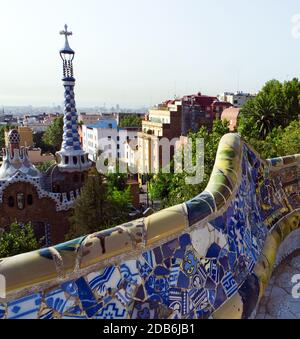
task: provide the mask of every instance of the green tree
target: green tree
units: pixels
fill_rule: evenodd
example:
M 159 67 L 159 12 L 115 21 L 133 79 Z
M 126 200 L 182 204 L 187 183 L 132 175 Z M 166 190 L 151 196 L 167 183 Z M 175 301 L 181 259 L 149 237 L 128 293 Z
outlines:
M 27 224 L 21 227 L 16 221 L 10 225 L 8 232 L 3 232 L 0 236 L 0 258 L 3 258 L 16 255 L 27 252 L 33 251 L 39 249 L 39 244 L 34 234 L 33 228 L 32 228 L 31 224 Z
M 47 172 L 48 169 L 52 167 L 52 166 L 56 164 L 56 162 L 54 161 L 46 161 L 40 164 L 36 165 L 37 169 L 41 172 Z
M 77 199 L 75 203 L 73 214 L 70 219 L 71 227 L 69 234 L 67 235 L 67 239 L 69 239 L 109 228 L 128 221 L 129 220 L 128 213 L 129 204 L 131 203 L 131 199 L 130 188 L 119 190 L 111 184 L 109 184 L 107 178 L 95 171 L 93 171 L 94 175 L 89 176 L 80 196 Z
M 63 132 L 63 116 L 59 116 L 61 117 L 56 118 L 50 126 L 49 126 L 42 139 L 45 144 L 53 147 L 52 153 L 55 154 L 55 152 L 59 150 L 61 146 L 62 142 Z
M 265 140 L 274 128 L 281 127 L 285 128 L 294 120 L 298 119 L 298 115 L 300 114 L 300 84 L 299 79 L 295 78 L 290 81 L 286 81 L 282 83 L 277 80 L 271 80 L 266 83 L 258 94 L 257 97 L 249 101 L 242 107 L 238 121 L 238 132 L 249 142 L 257 143 L 260 140 Z
M 260 93 L 255 99 L 251 100 L 245 105 L 241 111 L 241 117 L 239 121 L 239 132 L 245 135 L 249 138 L 256 138 L 265 139 L 267 135 L 271 132 L 274 127 L 279 124 L 278 117 L 276 116 L 277 110 L 273 97 L 264 93 Z
M 0 126 L 0 149 L 5 148 L 5 132 L 7 132 L 11 130 L 16 128 L 16 126 L 10 125 L 4 125 Z
M 5 134 L 6 126 L 0 126 L 0 149 L 5 148 Z
M 285 128 L 280 127 L 274 128 L 264 141 L 256 141 L 256 143 L 252 142 L 253 146 L 261 155 L 264 159 L 272 158 L 289 155 L 298 154 L 300 153 L 300 121 L 293 121 Z
M 162 171 L 153 178 L 150 182 L 150 195 L 152 200 L 161 200 L 161 207 L 166 207 L 181 203 L 194 197 L 204 190 L 207 184 L 215 162 L 215 158 L 219 143 L 223 135 L 229 133 L 228 122 L 224 122 L 217 120 L 213 122 L 213 127 L 210 133 L 206 127 L 201 127 L 198 132 L 189 134 L 189 136 L 193 141 L 193 158 L 195 161 L 196 153 L 195 143 L 196 139 L 204 139 L 204 177 L 201 183 L 194 185 L 190 185 L 186 183 L 186 178 L 192 175 L 185 172 L 181 173 L 175 173 L 171 170 L 171 173 L 162 173 Z M 171 162 L 171 169 L 174 167 L 173 162 Z
M 49 145 L 44 142 L 44 138 L 45 132 L 35 132 L 37 133 L 33 133 L 33 142 L 35 147 L 41 149 L 41 153 L 43 154 L 48 153 L 53 153 L 54 155 L 55 151 L 56 151 L 54 146 L 53 145 Z
M 142 119 L 138 116 L 134 114 L 131 115 L 123 117 L 119 123 L 119 127 L 121 128 L 130 127 L 141 127 L 142 125 Z

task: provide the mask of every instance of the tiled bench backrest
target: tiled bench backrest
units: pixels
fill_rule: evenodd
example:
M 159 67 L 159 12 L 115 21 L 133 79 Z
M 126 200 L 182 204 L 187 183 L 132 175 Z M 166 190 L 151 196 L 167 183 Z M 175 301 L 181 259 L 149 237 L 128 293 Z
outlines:
M 164 318 L 247 318 L 254 311 L 270 277 L 277 250 L 284 238 L 299 226 L 300 190 L 300 155 L 264 161 L 236 134 L 228 134 L 221 139 L 214 169 L 206 190 L 192 200 L 157 213 L 148 217 L 105 231 L 83 237 L 54 247 L 0 260 L 0 273 L 6 284 L 6 298 L 0 300 L 0 318 Z

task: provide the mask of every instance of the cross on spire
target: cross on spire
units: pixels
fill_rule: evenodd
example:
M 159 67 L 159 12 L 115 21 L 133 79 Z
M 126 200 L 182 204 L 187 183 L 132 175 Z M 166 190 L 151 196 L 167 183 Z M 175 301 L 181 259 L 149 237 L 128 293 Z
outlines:
M 71 36 L 73 33 L 69 31 L 68 32 L 68 27 L 66 24 L 64 27 L 65 29 L 61 31 L 60 30 L 60 35 L 64 35 L 65 37 L 65 43 L 64 48 L 60 50 L 60 53 L 63 54 L 68 54 L 73 55 L 75 54 L 73 50 L 70 47 L 68 40 L 68 36 Z
M 65 35 L 66 40 L 67 38 L 67 37 L 72 35 L 73 33 L 68 31 L 68 26 L 65 24 L 64 28 L 66 29 L 61 31 L 60 32 L 61 35 Z

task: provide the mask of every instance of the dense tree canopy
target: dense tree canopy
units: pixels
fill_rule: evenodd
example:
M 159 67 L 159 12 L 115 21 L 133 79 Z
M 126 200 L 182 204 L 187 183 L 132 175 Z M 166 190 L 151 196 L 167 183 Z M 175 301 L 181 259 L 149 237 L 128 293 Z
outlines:
M 257 97 L 251 100 L 245 104 L 241 111 L 238 123 L 238 131 L 246 140 L 250 144 L 265 158 L 269 158 L 300 153 L 300 131 L 299 127 L 300 105 L 300 81 L 295 78 L 290 81 L 286 81 L 282 83 L 276 80 L 272 80 L 267 82 L 259 93 Z
M 201 127 L 199 131 L 195 133 L 190 133 L 189 137 L 194 141 L 198 138 L 204 139 L 204 177 L 201 183 L 194 185 L 187 185 L 186 178 L 191 175 L 185 172 L 181 173 L 162 173 L 162 171 L 158 174 L 154 176 L 149 185 L 150 191 L 150 196 L 152 200 L 160 200 L 162 204 L 162 207 L 166 207 L 181 203 L 192 198 L 204 190 L 207 184 L 214 165 L 216 154 L 220 140 L 224 134 L 229 133 L 228 123 L 217 120 L 213 123 L 213 128 L 210 133 L 206 127 Z M 193 158 L 195 155 L 195 147 L 193 147 Z M 171 168 L 175 166 L 171 166 Z
M 47 145 L 53 147 L 53 153 L 54 153 L 60 149 L 62 143 L 63 131 L 63 116 L 59 116 L 61 117 L 56 118 L 53 123 L 49 126 L 43 137 L 43 142 Z
M 109 228 L 123 223 L 129 220 L 128 216 L 129 206 L 131 202 L 131 196 L 130 189 L 122 186 L 121 179 L 114 176 L 107 178 L 95 171 L 94 171 L 93 175 L 90 175 L 83 189 L 81 194 L 76 201 L 73 214 L 70 219 L 71 223 L 71 229 L 66 239 L 69 239 Z
M 124 118 L 123 117 L 119 123 L 119 127 L 123 128 L 128 127 L 141 127 L 142 124 L 142 120 L 137 115 L 134 114 L 126 116 Z
M 8 231 L 4 232 L 0 235 L 0 258 L 8 257 L 35 250 L 39 248 L 39 243 L 36 238 L 32 226 L 28 224 L 22 226 L 16 222 L 11 224 Z
M 56 150 L 54 146 L 52 145 L 46 144 L 44 140 L 45 132 L 36 132 L 34 133 L 33 134 L 33 139 L 34 147 L 39 148 L 41 149 L 41 153 L 43 154 L 47 153 L 51 153 L 55 154 Z
M 252 139 L 261 140 L 265 140 L 274 128 L 282 127 L 284 128 L 288 126 L 292 121 L 297 120 L 300 113 L 300 83 L 298 79 L 294 78 L 293 80 L 282 83 L 277 80 L 272 80 L 266 83 L 262 89 L 255 98 L 247 102 L 243 107 L 241 111 L 238 123 L 238 132 L 244 137 L 245 137 L 250 144 Z

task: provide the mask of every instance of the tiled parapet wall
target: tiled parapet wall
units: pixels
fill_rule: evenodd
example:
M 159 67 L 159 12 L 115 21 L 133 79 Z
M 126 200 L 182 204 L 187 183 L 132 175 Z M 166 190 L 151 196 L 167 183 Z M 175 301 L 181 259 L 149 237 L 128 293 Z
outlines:
M 54 247 L 5 259 L 0 262 L 0 273 L 6 278 L 7 290 L 6 299 L 0 300 L 0 318 L 121 318 L 133 319 L 140 318 L 248 318 L 254 312 L 270 278 L 277 251 L 282 241 L 299 226 L 300 214 L 299 178 L 300 170 L 300 156 L 264 161 L 235 134 L 228 134 L 221 139 L 214 169 L 206 190 L 193 200 L 157 213 L 146 218 L 105 231 L 83 237 Z

